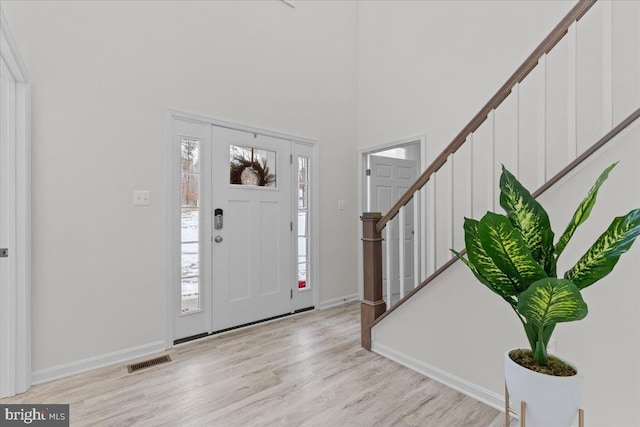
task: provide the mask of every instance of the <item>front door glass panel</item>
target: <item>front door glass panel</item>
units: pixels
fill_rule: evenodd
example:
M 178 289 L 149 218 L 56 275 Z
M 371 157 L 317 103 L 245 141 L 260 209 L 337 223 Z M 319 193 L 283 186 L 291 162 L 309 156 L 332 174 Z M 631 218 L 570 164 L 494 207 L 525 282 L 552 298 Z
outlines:
M 230 183 L 237 185 L 268 187 L 277 187 L 276 161 L 277 153 L 273 151 L 250 147 L 230 145 Z

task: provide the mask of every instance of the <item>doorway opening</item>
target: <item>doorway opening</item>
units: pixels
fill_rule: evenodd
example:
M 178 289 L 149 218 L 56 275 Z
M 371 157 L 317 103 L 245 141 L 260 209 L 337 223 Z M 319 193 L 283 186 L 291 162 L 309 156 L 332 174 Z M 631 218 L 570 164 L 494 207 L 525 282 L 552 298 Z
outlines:
M 417 136 L 391 142 L 360 151 L 358 158 L 359 177 L 358 182 L 358 198 L 361 212 L 380 212 L 384 215 L 415 181 L 417 177 L 426 166 L 426 135 Z M 417 200 L 409 203 L 404 210 L 404 242 L 399 241 L 399 230 L 400 222 L 398 216 L 389 222 L 383 245 L 383 296 L 387 299 L 387 294 L 391 292 L 390 300 L 394 304 L 400 297 L 401 280 L 411 289 L 418 284 L 424 269 L 419 254 L 424 253 L 425 248 L 419 247 L 425 239 L 415 239 L 414 236 L 425 230 L 424 207 L 424 200 Z M 358 286 L 360 299 L 363 295 L 362 258 L 362 247 L 358 245 Z M 400 267 L 397 255 L 400 251 L 404 253 L 404 263 Z M 387 242 L 391 243 L 390 253 L 397 254 L 387 260 Z M 362 227 L 359 223 L 358 232 L 362 238 Z
M 19 53 L 18 47 L 10 31 L 4 15 L 0 10 L 0 312 L 2 316 L 0 323 L 0 398 L 12 396 L 30 389 L 32 379 L 31 364 L 31 213 L 31 174 L 30 170 L 31 140 L 31 121 L 30 108 L 31 86 L 30 78 Z

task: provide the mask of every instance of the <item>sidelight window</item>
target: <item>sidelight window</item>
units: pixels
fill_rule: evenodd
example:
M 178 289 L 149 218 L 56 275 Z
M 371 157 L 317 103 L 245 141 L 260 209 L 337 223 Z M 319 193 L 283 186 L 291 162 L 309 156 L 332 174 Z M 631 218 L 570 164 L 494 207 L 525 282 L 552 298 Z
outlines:
M 201 186 L 200 161 L 200 140 L 181 138 L 181 145 L 181 312 L 186 313 L 200 309 L 200 297 L 201 293 L 200 278 L 199 246 L 200 236 L 200 190 Z
M 298 290 L 310 289 L 311 286 L 308 278 L 308 274 L 310 266 L 308 254 L 309 254 L 309 161 L 309 157 L 305 156 L 298 156 L 297 181 L 297 209 L 298 213 L 297 260 Z

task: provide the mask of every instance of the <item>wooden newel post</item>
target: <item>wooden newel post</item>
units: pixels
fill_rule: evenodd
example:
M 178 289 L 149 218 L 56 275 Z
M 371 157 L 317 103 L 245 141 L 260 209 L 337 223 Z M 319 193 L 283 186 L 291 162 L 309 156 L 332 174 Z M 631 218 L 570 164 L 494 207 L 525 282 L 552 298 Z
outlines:
M 381 233 L 376 231 L 376 226 L 378 222 L 382 217 L 381 213 L 377 212 L 371 213 L 364 213 L 361 218 L 363 225 L 363 266 L 364 272 L 363 276 L 364 280 L 363 299 L 361 302 L 361 344 L 364 349 L 371 350 L 371 336 L 370 327 L 373 322 L 385 312 L 386 308 L 384 300 L 382 298 L 382 240 Z

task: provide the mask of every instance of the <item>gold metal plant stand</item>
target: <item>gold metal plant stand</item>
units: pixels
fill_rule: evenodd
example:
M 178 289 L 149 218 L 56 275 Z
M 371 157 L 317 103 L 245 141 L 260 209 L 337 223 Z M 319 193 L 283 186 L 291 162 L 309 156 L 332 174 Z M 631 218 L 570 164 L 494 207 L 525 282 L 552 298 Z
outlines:
M 510 414 L 517 415 L 516 411 L 509 407 L 509 395 L 508 388 L 505 382 L 505 426 L 510 427 Z M 526 402 L 522 400 L 520 408 L 520 427 L 526 427 Z M 578 413 L 578 417 L 579 427 L 584 427 L 584 410 L 579 408 Z

